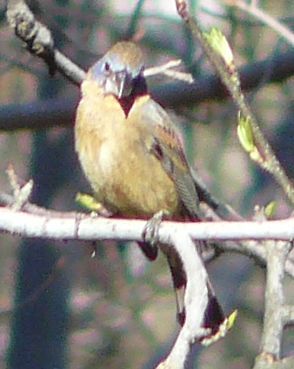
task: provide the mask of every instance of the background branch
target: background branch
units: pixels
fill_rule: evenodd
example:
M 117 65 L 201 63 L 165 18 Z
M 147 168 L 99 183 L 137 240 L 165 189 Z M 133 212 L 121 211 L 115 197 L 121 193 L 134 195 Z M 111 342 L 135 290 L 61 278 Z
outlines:
M 241 0 L 233 1 L 233 5 L 246 12 L 260 21 L 267 25 L 268 27 L 276 32 L 282 37 L 292 46 L 294 46 L 294 35 L 291 31 L 290 29 L 274 18 L 252 3 L 248 5 L 245 1 Z
M 258 148 L 258 153 L 261 152 L 260 157 L 256 162 L 264 169 L 268 170 L 279 184 L 290 201 L 293 206 L 294 204 L 294 188 L 266 138 L 263 134 L 255 117 L 246 101 L 241 89 L 239 77 L 235 67 L 230 48 L 225 38 L 222 39 L 224 45 L 221 49 L 220 42 L 218 42 L 218 46 L 223 54 L 218 54 L 206 38 L 199 25 L 199 22 L 190 15 L 187 2 L 183 0 L 175 0 L 177 9 L 180 16 L 189 28 L 194 36 L 199 42 L 202 48 L 210 62 L 214 67 L 222 81 L 230 93 L 234 102 L 237 106 L 240 112 L 241 117 L 247 120 L 250 124 L 254 138 L 254 142 Z M 224 57 L 230 55 L 233 60 L 225 60 Z
M 42 129 L 57 126 L 69 126 L 73 125 L 75 114 L 75 109 L 78 99 L 68 98 L 53 98 L 53 99 L 24 104 L 16 104 L 0 107 L 0 130 L 7 131 L 11 131 L 19 129 Z M 174 108 L 189 107 L 187 106 L 198 104 L 204 101 L 227 98 L 229 94 L 220 80 L 215 74 L 211 74 L 199 78 L 191 84 L 187 83 L 179 82 L 157 85 L 151 89 L 151 93 L 158 102 L 165 107 Z M 267 59 L 243 66 L 237 71 L 240 75 L 241 85 L 243 91 L 255 89 L 264 80 L 264 73 L 267 77 L 266 82 L 271 83 L 280 82 L 290 77 L 294 74 L 294 51 L 290 51 L 276 55 Z
M 54 41 L 50 30 L 40 22 L 36 20 L 34 15 L 23 0 L 7 0 L 7 10 L 6 14 L 8 22 L 14 30 L 16 35 L 25 43 L 28 50 L 33 54 L 44 60 L 48 67 L 50 74 L 54 74 L 57 69 L 61 74 L 67 78 L 73 83 L 79 85 L 85 76 L 84 71 L 71 61 L 54 46 Z
M 269 241 L 266 243 L 267 261 L 267 275 L 265 297 L 265 310 L 261 349 L 261 353 L 257 358 L 254 369 L 260 369 L 260 362 L 273 362 L 280 359 L 284 320 L 283 308 L 284 302 L 283 282 L 284 276 L 284 267 L 286 259 L 291 247 L 291 243 Z

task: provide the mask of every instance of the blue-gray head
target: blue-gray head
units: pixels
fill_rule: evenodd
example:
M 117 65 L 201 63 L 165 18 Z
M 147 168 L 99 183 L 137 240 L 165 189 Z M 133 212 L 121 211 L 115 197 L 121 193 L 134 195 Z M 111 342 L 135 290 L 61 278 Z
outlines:
M 143 79 L 144 81 L 143 72 L 144 67 L 143 62 L 143 56 L 139 47 L 135 44 L 131 42 L 119 42 L 112 47 L 101 59 L 90 68 L 89 72 L 90 78 L 95 80 L 103 89 L 105 94 L 113 94 L 119 99 L 130 96 L 132 93 L 138 80 Z

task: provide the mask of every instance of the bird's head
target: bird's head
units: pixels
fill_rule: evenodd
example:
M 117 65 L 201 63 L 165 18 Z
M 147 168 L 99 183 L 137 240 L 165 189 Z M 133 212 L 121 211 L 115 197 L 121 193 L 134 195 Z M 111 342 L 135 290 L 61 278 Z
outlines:
M 139 47 L 135 44 L 131 42 L 119 42 L 112 47 L 100 60 L 91 67 L 88 73 L 91 79 L 98 83 L 98 84 L 103 90 L 104 94 L 111 94 L 119 99 L 127 98 L 138 92 L 142 94 L 142 89 L 146 89 L 146 85 L 143 73 L 144 66 L 143 63 L 143 56 Z

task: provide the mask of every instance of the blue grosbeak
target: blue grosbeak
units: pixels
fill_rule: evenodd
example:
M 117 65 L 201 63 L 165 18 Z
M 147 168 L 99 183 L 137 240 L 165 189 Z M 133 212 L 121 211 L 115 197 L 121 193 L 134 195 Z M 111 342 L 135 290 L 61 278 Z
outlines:
M 115 45 L 95 64 L 90 68 L 82 85 L 82 98 L 78 106 L 75 130 L 75 138 L 76 148 L 83 170 L 93 189 L 96 200 L 113 213 L 123 217 L 147 219 L 162 210 L 167 211 L 174 220 L 199 220 L 198 198 L 193 178 L 173 122 L 163 108 L 152 99 L 148 92 L 143 72 L 143 58 L 140 48 L 131 42 L 120 42 Z M 180 259 L 175 251 L 166 248 L 165 251 L 170 267 L 177 298 L 178 318 L 180 324 L 184 324 L 185 316 L 183 294 L 187 281 Z M 202 326 L 211 329 L 215 334 L 225 317 L 208 280 L 209 301 Z M 152 260 L 156 257 L 154 250 L 143 247 L 146 255 Z

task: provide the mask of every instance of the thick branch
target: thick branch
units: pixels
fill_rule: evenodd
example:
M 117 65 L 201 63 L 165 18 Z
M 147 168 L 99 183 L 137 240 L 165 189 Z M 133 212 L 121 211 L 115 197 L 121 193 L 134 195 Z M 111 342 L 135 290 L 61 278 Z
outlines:
M 283 290 L 284 268 L 285 261 L 291 245 L 284 242 L 268 242 L 266 246 L 267 248 L 267 275 L 265 299 L 266 306 L 265 307 L 265 317 L 262 344 L 262 351 L 268 355 L 272 355 L 275 360 L 280 358 L 280 353 L 283 330 L 283 313 L 284 295 Z
M 28 129 L 33 130 L 40 129 L 44 129 L 55 126 L 72 126 L 75 118 L 75 108 L 77 104 L 77 99 L 74 100 L 66 98 L 62 99 L 55 98 L 42 101 L 37 101 L 32 103 L 22 104 L 13 104 L 6 106 L 0 106 L 0 130 L 9 131 L 13 131 L 19 129 Z
M 100 218 L 96 218 L 80 213 L 72 214 L 70 212 L 68 217 L 64 216 L 55 216 L 53 212 L 51 217 L 49 212 L 45 215 L 31 214 L 20 211 L 14 211 L 9 208 L 0 208 L 0 231 L 15 234 L 26 237 L 58 239 L 71 239 L 82 240 L 105 239 L 127 240 L 142 241 L 142 235 L 146 222 L 142 220 L 131 220 Z M 255 222 L 251 221 L 245 222 L 213 222 L 187 223 L 164 221 L 161 226 L 159 232 L 160 241 L 166 243 L 171 235 L 177 232 L 185 231 L 191 238 L 199 240 L 246 240 L 250 239 L 259 240 L 265 239 L 282 240 L 290 240 L 294 238 L 294 218 L 276 221 Z
M 28 203 L 24 205 L 24 212 L 16 212 L 8 208 L 0 207 L 0 231 L 16 234 L 25 237 L 52 238 L 57 239 L 101 239 L 134 240 L 138 241 L 142 240 L 142 235 L 145 225 L 145 221 L 115 219 L 93 218 L 83 213 L 65 212 L 58 212 L 39 207 L 32 204 Z M 165 237 L 169 236 L 170 231 L 179 229 L 181 231 L 185 230 L 193 239 L 235 239 L 247 239 L 252 237 L 256 239 L 264 239 L 274 237 L 281 238 L 286 237 L 285 229 L 287 233 L 290 229 L 289 239 L 294 232 L 293 225 L 294 219 L 273 222 L 275 227 L 272 227 L 273 221 L 261 223 L 259 222 L 229 222 L 185 223 L 163 222 L 160 231 L 160 235 L 163 231 L 162 242 L 166 241 Z M 257 263 L 263 266 L 266 266 L 266 250 L 260 242 L 250 241 L 243 241 L 242 243 L 232 242 L 227 242 L 220 245 L 221 249 L 225 251 L 240 253 L 249 257 L 254 258 Z M 286 272 L 294 278 L 294 264 L 289 260 L 286 261 Z M 10 196 L 3 194 L 0 197 L 0 203 L 7 204 L 13 204 L 13 200 Z M 258 236 L 255 231 L 259 232 Z
M 206 270 L 194 244 L 186 232 L 177 231 L 172 234 L 169 241 L 177 251 L 185 267 L 185 271 L 187 278 L 187 286 L 185 294 L 185 300 L 186 318 L 185 323 L 181 330 L 173 347 L 167 358 L 156 368 L 159 369 L 168 368 L 171 369 L 183 369 L 185 361 L 190 350 L 190 346 L 201 337 L 205 336 L 205 332 L 201 326 L 203 322 L 203 317 L 208 303 L 207 274 Z
M 286 324 L 293 325 L 294 323 L 294 306 L 292 305 L 285 305 L 283 308 L 283 321 L 284 325 L 288 325 Z
M 258 369 L 293 369 L 294 367 L 294 356 L 289 357 L 285 358 L 284 359 L 273 362 L 270 361 L 268 362 L 264 360 L 265 361 L 260 361 L 259 364 Z
M 28 50 L 33 54 L 43 59 L 48 66 L 50 74 L 53 74 L 57 70 L 63 75 L 75 84 L 79 85 L 84 78 L 85 74 L 84 71 L 75 64 L 59 51 L 54 45 L 54 41 L 50 30 L 44 25 L 35 19 L 35 17 L 27 5 L 24 0 L 7 0 L 7 19 L 10 25 L 14 30 L 16 35 L 25 43 Z
M 267 272 L 265 298 L 265 309 L 261 348 L 261 354 L 256 359 L 254 369 L 260 369 L 269 367 L 276 361 L 280 360 L 282 338 L 284 325 L 291 316 L 286 316 L 286 310 L 290 311 L 294 308 L 289 306 L 287 310 L 284 305 L 284 297 L 283 284 L 286 259 L 291 248 L 291 243 L 287 242 L 276 242 L 268 241 L 266 242 L 267 262 Z

